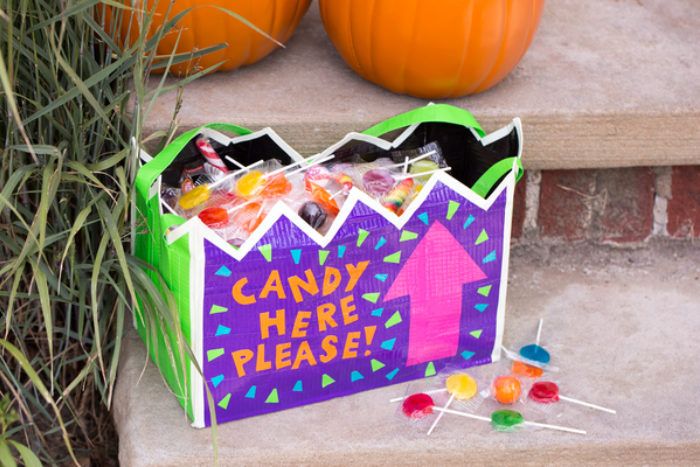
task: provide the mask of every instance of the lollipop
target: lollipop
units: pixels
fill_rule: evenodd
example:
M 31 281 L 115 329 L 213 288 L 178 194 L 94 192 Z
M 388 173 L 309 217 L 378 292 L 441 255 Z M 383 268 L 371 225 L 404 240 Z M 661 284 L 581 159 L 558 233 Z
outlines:
M 238 171 L 228 173 L 227 175 L 212 183 L 199 185 L 186 192 L 178 201 L 178 203 L 183 210 L 188 210 L 200 205 L 209 199 L 214 188 L 220 185 L 243 172 L 251 169 L 258 165 L 262 164 L 264 161 L 261 160 Z
M 521 394 L 521 385 L 519 381 L 516 377 L 508 375 L 509 376 L 502 376 L 495 379 L 492 386 L 494 398 L 498 401 L 504 404 L 511 404 L 517 401 Z
M 311 195 L 315 202 L 317 203 L 333 215 L 338 214 L 339 210 L 338 204 L 328 192 L 318 184 L 314 182 L 309 182 L 310 189 Z
M 404 414 L 413 419 L 420 419 L 426 417 L 436 411 L 488 422 L 498 431 L 513 432 L 518 425 L 527 425 L 556 430 L 580 434 L 587 434 L 584 430 L 561 426 L 525 421 L 520 413 L 512 410 L 500 410 L 493 412 L 490 418 L 478 415 L 435 406 L 433 400 L 428 394 L 422 393 L 412 395 L 405 399 L 402 408 Z
M 205 158 L 207 162 L 224 174 L 229 173 L 229 170 L 210 144 L 205 137 L 199 137 L 196 141 L 196 145 L 200 152 Z
M 386 196 L 391 190 L 395 183 L 395 180 L 388 170 L 381 168 L 371 169 L 364 173 L 362 180 L 363 187 L 366 192 L 372 196 L 380 199 Z
M 455 398 L 462 400 L 466 400 L 471 398 L 477 393 L 477 385 L 474 379 L 468 375 L 464 374 L 455 374 L 448 377 L 446 381 L 446 390 L 451 394 L 443 409 L 448 409 Z M 426 435 L 430 435 L 444 414 L 446 412 L 440 412 L 440 413 L 431 426 Z
M 498 410 L 493 412 L 490 419 L 492 427 L 498 431 L 507 432 L 512 432 L 516 430 L 519 425 L 527 425 L 579 434 L 587 434 L 584 430 L 561 426 L 528 421 L 524 420 L 523 416 L 519 412 L 511 410 Z
M 409 177 L 398 183 L 387 195 L 382 202 L 382 206 L 396 213 L 406 200 L 414 183 L 413 179 Z
M 414 177 L 417 182 L 423 183 L 427 181 L 429 177 L 428 172 L 432 173 L 438 170 L 439 166 L 431 160 L 422 160 L 414 163 L 412 165 L 409 172 L 414 175 L 419 175 Z M 427 175 L 421 175 L 425 173 Z
M 607 408 L 561 395 L 558 387 L 554 382 L 540 381 L 534 384 L 528 393 L 528 397 L 533 401 L 544 404 L 550 404 L 562 400 L 581 405 L 591 408 L 615 414 L 615 410 Z
M 539 345 L 539 344 L 543 322 L 543 319 L 540 319 L 538 326 L 535 343 L 523 347 L 519 350 L 519 354 L 523 357 L 529 360 L 545 364 L 549 363 L 550 359 L 550 355 L 548 351 Z

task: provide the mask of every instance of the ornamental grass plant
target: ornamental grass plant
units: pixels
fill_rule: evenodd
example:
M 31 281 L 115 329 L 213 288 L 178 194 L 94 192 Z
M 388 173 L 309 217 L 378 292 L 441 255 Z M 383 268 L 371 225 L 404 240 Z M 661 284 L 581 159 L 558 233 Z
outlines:
M 116 436 L 109 414 L 116 378 L 122 338 L 137 307 L 147 322 L 176 327 L 173 300 L 154 292 L 154 284 L 143 271 L 147 266 L 129 253 L 132 228 L 132 183 L 139 164 L 131 141 L 148 144 L 157 151 L 169 141 L 176 129 L 177 106 L 169 128 L 154 134 L 142 135 L 142 126 L 155 99 L 166 92 L 180 92 L 185 84 L 212 70 L 203 70 L 178 80 L 165 79 L 171 67 L 226 46 L 222 45 L 187 54 L 156 55 L 156 43 L 189 9 L 159 27 L 151 38 L 143 34 L 123 44 L 118 33 L 125 8 L 121 0 L 2 0 L 0 8 L 0 308 L 0 463 L 108 465 L 116 463 Z M 147 30 L 153 15 L 148 11 L 135 10 L 143 30 Z M 151 69 L 164 69 L 166 73 L 149 75 Z M 112 21 L 103 21 L 110 7 Z M 139 303 L 135 297 L 151 297 Z

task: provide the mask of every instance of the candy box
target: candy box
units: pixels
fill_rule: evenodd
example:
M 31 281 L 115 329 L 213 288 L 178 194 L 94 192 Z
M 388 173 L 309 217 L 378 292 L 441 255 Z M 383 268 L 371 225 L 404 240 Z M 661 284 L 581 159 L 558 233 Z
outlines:
M 218 423 L 298 406 L 436 374 L 444 368 L 460 368 L 489 363 L 500 357 L 505 305 L 513 193 L 522 169 L 520 163 L 522 133 L 519 119 L 487 136 L 468 111 L 441 104 L 419 108 L 381 123 L 362 133 L 351 133 L 324 151 L 341 161 L 357 155 L 415 148 L 434 141 L 453 170 L 433 174 L 404 213 L 396 215 L 357 187 L 353 187 L 328 232 L 323 235 L 312 228 L 281 200 L 240 247 L 231 246 L 196 217 L 186 220 L 165 210 L 161 189 L 176 170 L 198 156 L 193 140 L 199 135 L 207 136 L 216 150 L 247 166 L 259 158 L 277 158 L 285 164 L 303 158 L 269 128 L 254 132 L 233 125 L 213 124 L 182 134 L 153 159 L 142 153 L 145 163 L 136 176 L 134 253 L 151 266 L 143 269 L 153 278 L 153 288 L 141 292 L 140 301 L 153 300 L 161 311 L 156 317 L 136 312 L 133 322 L 169 385 L 196 427 L 210 426 L 214 414 Z M 178 315 L 171 314 L 161 297 L 165 286 L 174 293 Z

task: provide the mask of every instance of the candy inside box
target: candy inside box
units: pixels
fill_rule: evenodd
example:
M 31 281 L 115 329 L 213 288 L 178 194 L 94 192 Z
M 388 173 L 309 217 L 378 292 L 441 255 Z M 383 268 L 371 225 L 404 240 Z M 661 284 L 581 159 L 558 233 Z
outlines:
M 461 368 L 489 363 L 500 357 L 505 304 L 513 193 L 521 168 L 522 130 L 518 119 L 488 136 L 465 110 L 443 105 L 419 108 L 407 118 L 391 119 L 363 133 L 350 133 L 320 154 L 304 159 L 269 128 L 254 132 L 232 125 L 212 124 L 183 134 L 153 159 L 141 152 L 144 163 L 137 175 L 135 254 L 152 267 L 144 270 L 153 278 L 154 288 L 140 294 L 139 301 L 152 300 L 162 312 L 152 317 L 137 311 L 133 321 L 157 365 L 196 428 L 212 425 L 212 410 L 218 423 L 298 406 L 436 374 L 445 368 Z M 204 201 L 181 203 L 193 186 L 207 187 Z M 165 286 L 173 292 L 178 314 L 172 315 L 161 297 Z M 205 209 L 224 206 L 229 218 L 200 215 Z M 221 162 L 206 158 L 201 142 L 205 141 Z M 219 174 L 204 162 L 223 163 Z M 280 172 L 285 180 L 269 188 Z M 191 351 L 178 344 L 179 337 L 187 341 Z

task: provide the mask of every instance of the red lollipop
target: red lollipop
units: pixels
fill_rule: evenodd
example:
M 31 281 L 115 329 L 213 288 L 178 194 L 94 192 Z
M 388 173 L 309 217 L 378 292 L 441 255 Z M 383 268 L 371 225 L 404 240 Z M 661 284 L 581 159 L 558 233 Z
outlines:
M 586 406 L 598 410 L 604 411 L 615 414 L 615 410 L 575 399 L 565 396 L 560 395 L 558 386 L 555 383 L 546 381 L 542 381 L 534 383 L 527 396 L 532 400 L 539 403 L 548 404 L 562 400 Z
M 406 398 L 403 403 L 402 409 L 405 415 L 406 415 L 410 418 L 414 418 L 418 419 L 423 418 L 433 413 L 434 401 L 429 395 L 422 393 L 417 393 Z

